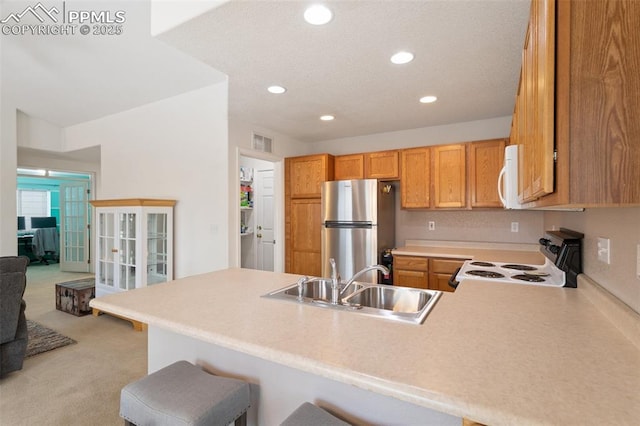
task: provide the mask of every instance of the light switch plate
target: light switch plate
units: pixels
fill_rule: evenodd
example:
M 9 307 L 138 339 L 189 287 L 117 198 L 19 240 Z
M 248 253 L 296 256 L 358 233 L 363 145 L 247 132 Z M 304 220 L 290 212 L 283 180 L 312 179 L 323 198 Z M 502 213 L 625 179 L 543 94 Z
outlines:
M 428 230 L 432 231 L 435 230 L 435 221 L 428 221 Z
M 598 260 L 603 262 L 610 265 L 610 239 L 606 238 L 598 237 L 597 244 Z
M 519 233 L 519 222 L 511 222 L 511 232 L 517 233 L 518 231 Z

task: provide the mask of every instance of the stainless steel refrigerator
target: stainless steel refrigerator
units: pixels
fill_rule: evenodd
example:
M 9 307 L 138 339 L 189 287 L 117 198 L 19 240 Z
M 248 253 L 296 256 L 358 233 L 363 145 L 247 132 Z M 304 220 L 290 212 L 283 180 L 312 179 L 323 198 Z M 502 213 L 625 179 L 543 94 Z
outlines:
M 322 276 L 331 277 L 330 258 L 335 259 L 340 277 L 345 281 L 366 266 L 378 264 L 380 253 L 386 248 L 392 248 L 395 243 L 395 199 L 393 186 L 389 183 L 379 182 L 374 179 L 348 180 L 324 182 L 322 190 Z M 365 282 L 378 282 L 378 271 L 371 271 L 357 280 Z

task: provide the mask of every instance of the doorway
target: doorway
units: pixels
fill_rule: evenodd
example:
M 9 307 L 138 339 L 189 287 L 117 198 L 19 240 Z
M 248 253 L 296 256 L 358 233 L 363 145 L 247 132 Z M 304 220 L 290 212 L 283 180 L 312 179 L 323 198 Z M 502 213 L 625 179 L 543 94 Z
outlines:
M 243 268 L 282 272 L 283 268 L 283 258 L 284 254 L 283 239 L 278 235 L 283 235 L 284 223 L 280 206 L 283 194 L 279 187 L 278 182 L 282 179 L 281 166 L 282 161 L 261 153 L 250 153 L 243 150 L 240 154 L 238 163 L 240 168 L 240 207 L 239 211 L 240 221 L 239 266 Z
M 32 261 L 48 262 L 50 260 L 60 262 L 60 271 L 77 272 L 90 272 L 90 209 L 89 200 L 94 179 L 91 174 L 74 172 L 25 168 L 17 168 L 17 175 L 18 254 L 28 255 Z M 50 240 L 46 256 L 33 250 L 33 239 L 44 222 L 48 228 L 55 228 L 55 242 Z

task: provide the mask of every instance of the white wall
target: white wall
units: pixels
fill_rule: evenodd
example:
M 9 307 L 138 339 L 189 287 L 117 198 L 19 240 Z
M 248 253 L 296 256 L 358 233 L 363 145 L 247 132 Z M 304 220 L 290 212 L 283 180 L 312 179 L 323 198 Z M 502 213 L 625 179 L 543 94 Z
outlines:
M 21 111 L 17 111 L 17 142 L 18 146 L 28 148 L 34 148 L 51 151 L 63 151 L 63 129 L 53 124 L 38 118 L 30 116 Z
M 0 256 L 17 255 L 17 250 L 16 233 L 17 229 L 16 214 L 17 216 L 16 197 L 17 140 L 16 121 L 16 109 L 10 101 L 2 97 L 0 111 Z
M 229 192 L 228 196 L 229 202 L 229 250 L 230 256 L 229 265 L 233 267 L 241 267 L 241 246 L 239 232 L 240 225 L 239 202 L 239 169 L 241 153 L 246 156 L 251 156 L 274 163 L 274 183 L 276 190 L 275 196 L 278 201 L 275 214 L 278 230 L 275 237 L 276 241 L 285 241 L 284 236 L 284 158 L 293 156 L 302 155 L 305 148 L 304 144 L 292 138 L 269 129 L 232 118 L 229 121 Z M 273 140 L 273 153 L 267 154 L 251 150 L 252 132 L 269 137 Z M 276 244 L 275 271 L 284 271 L 284 244 Z
M 137 197 L 175 199 L 174 238 L 175 277 L 178 278 L 228 267 L 228 191 L 229 185 L 227 111 L 228 85 L 224 82 L 89 122 L 65 128 L 65 150 L 72 150 L 97 145 L 101 145 L 101 178 L 97 186 L 96 199 L 127 198 Z
M 314 143 L 306 144 L 306 151 L 297 155 L 327 152 L 334 155 L 384 150 L 463 142 L 488 139 L 509 137 L 512 116 L 468 122 L 383 133 L 322 141 Z
M 544 219 L 545 229 L 549 229 L 563 227 L 586 234 L 583 241 L 583 269 L 586 274 L 636 311 L 640 313 L 640 280 L 637 276 L 637 259 L 640 242 L 640 207 L 626 207 L 624 208 L 599 208 L 587 209 L 583 212 L 545 212 Z M 611 261 L 609 265 L 598 260 L 597 255 L 597 237 L 610 238 L 611 252 Z

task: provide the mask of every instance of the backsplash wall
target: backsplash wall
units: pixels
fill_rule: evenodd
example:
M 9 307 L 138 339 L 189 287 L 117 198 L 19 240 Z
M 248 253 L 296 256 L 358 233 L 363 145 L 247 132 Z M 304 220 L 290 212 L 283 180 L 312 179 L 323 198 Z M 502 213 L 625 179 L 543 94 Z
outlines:
M 518 243 L 535 244 L 543 234 L 544 230 L 543 223 L 544 213 L 537 211 L 478 210 L 470 211 L 411 211 L 399 209 L 399 197 L 397 197 L 396 222 L 396 246 L 404 246 L 406 239 L 419 240 L 457 241 L 482 242 Z M 511 232 L 511 222 L 518 222 L 519 232 Z M 429 231 L 427 227 L 428 221 L 435 221 L 435 230 Z
M 640 280 L 636 275 L 636 259 L 640 237 L 640 207 L 626 207 L 624 208 L 599 208 L 587 209 L 583 212 L 545 212 L 544 217 L 545 228 L 560 227 L 565 227 L 585 234 L 583 245 L 583 271 L 590 277 L 640 314 Z M 597 251 L 597 237 L 609 238 L 610 242 L 611 263 L 608 265 L 598 260 Z

